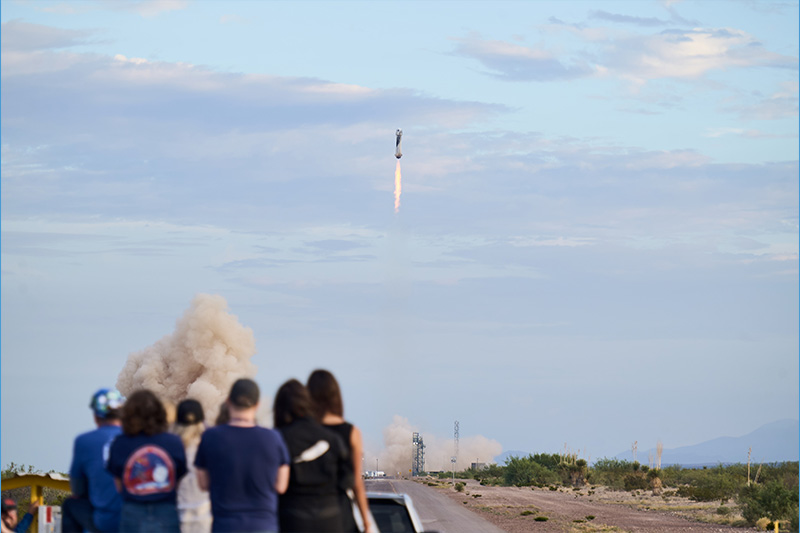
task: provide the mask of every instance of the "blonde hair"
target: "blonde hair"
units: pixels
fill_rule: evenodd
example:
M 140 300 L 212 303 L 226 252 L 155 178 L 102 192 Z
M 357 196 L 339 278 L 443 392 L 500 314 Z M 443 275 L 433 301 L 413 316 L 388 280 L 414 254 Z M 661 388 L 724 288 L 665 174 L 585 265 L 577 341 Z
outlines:
M 202 434 L 205 428 L 203 423 L 198 423 L 189 425 L 178 424 L 174 424 L 173 429 L 173 433 L 179 436 L 185 448 L 198 445 Z

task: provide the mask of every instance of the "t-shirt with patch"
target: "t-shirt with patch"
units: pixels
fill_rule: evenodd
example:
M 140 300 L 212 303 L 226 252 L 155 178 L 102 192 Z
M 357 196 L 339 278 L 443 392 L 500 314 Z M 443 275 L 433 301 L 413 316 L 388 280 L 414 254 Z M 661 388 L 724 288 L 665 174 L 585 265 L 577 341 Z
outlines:
M 119 435 L 112 444 L 107 467 L 113 476 L 121 480 L 123 500 L 144 503 L 163 502 L 176 502 L 178 482 L 187 472 L 186 458 L 183 444 L 178 436 L 166 432 L 150 436 L 140 434 L 135 436 Z

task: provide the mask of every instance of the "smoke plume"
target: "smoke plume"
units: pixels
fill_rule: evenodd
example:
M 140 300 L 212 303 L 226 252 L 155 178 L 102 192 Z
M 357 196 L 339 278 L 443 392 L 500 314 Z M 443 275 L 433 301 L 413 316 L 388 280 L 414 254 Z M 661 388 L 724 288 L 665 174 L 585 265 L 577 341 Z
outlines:
M 374 454 L 371 462 L 368 454 L 365 459 L 364 470 L 380 469 L 388 475 L 395 475 L 399 472 L 403 475 L 408 475 L 412 465 L 412 437 L 414 432 L 419 432 L 423 438 L 425 457 L 425 471 L 447 471 L 452 470 L 451 458 L 456 454 L 453 438 L 443 438 L 436 435 L 424 433 L 410 424 L 407 418 L 395 415 L 392 424 L 384 429 L 384 449 Z M 494 457 L 502 453 L 502 446 L 498 441 L 479 435 L 460 438 L 455 470 L 459 471 L 469 468 L 472 462 L 491 463 Z
M 148 348 L 130 354 L 125 365 L 119 375 L 116 386 L 125 396 L 142 387 L 151 390 L 163 400 L 176 404 L 186 398 L 196 399 L 202 404 L 207 418 L 213 421 L 220 405 L 227 397 L 231 385 L 236 379 L 255 376 L 256 366 L 249 360 L 255 353 L 255 343 L 252 330 L 239 324 L 237 317 L 229 313 L 225 299 L 219 295 L 198 294 L 184 314 L 177 322 L 173 333 L 164 337 Z

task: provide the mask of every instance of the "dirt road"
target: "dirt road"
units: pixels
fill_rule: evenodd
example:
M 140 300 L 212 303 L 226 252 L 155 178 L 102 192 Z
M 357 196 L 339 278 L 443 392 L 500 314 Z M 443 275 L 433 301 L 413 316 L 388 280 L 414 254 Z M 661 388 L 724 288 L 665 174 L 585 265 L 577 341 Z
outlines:
M 453 501 L 444 494 L 425 485 L 412 481 L 397 479 L 377 479 L 366 481 L 367 491 L 404 493 L 411 495 L 414 506 L 421 520 L 425 531 L 435 531 L 441 533 L 503 533 L 503 530 L 497 527 L 477 514 L 465 508 L 463 504 Z

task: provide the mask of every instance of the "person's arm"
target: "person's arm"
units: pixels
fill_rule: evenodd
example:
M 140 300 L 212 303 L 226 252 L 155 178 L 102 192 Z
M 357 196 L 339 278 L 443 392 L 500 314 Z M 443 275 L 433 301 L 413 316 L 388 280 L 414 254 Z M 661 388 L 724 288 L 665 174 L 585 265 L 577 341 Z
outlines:
M 284 494 L 288 488 L 290 476 L 290 468 L 288 464 L 285 464 L 280 466 L 277 472 L 276 480 L 275 485 L 275 489 L 278 494 Z
M 208 472 L 205 468 L 195 467 L 196 478 L 200 489 L 204 491 L 208 491 L 210 486 L 210 481 Z
M 14 530 L 17 533 L 26 533 L 34 519 L 34 515 L 37 513 L 39 505 L 38 501 L 34 501 L 36 502 L 31 502 L 27 512 L 26 513 L 17 525 Z
M 354 485 L 353 489 L 357 506 L 361 514 L 365 529 L 365 533 L 371 533 L 374 531 L 366 495 L 364 480 L 362 474 L 362 465 L 363 443 L 361 433 L 357 427 L 353 426 L 350 438 L 350 442 L 352 453 L 351 459 L 353 464 L 354 478 Z

